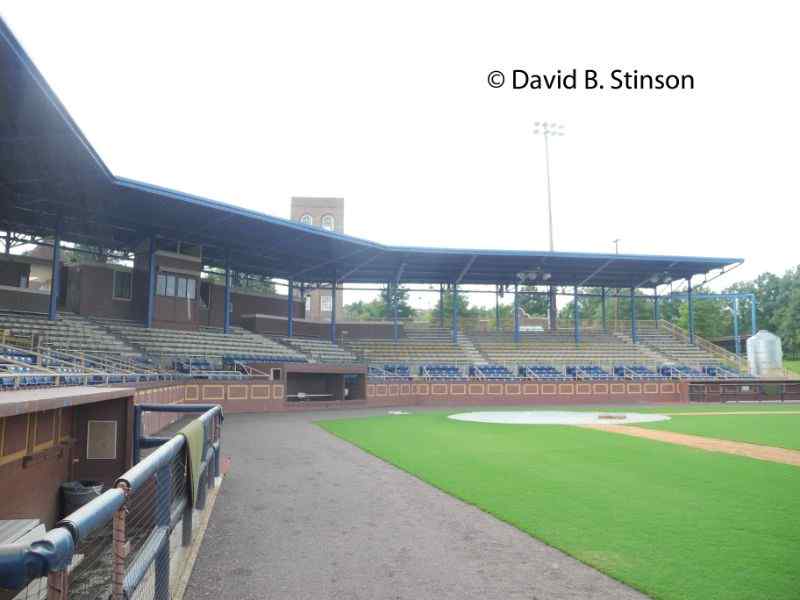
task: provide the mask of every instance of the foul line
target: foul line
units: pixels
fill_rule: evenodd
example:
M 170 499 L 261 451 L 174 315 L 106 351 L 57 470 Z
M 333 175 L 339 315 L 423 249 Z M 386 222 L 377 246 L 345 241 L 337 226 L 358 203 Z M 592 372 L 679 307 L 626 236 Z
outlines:
M 709 451 L 744 456 L 760 460 L 785 464 L 800 467 L 800 451 L 727 440 L 678 433 L 667 431 L 649 429 L 628 425 L 583 425 L 581 427 L 647 439 Z
M 663 412 L 663 414 L 670 416 L 705 416 L 728 415 L 796 415 L 800 414 L 800 410 L 798 411 L 718 411 L 696 412 Z

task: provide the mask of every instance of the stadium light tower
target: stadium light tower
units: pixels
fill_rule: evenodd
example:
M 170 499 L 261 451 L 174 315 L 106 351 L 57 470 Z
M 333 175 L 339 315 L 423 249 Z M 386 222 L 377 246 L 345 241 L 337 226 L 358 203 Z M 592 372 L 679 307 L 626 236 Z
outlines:
M 549 146 L 549 137 L 561 136 L 565 135 L 563 124 L 552 123 L 548 122 L 534 122 L 534 135 L 541 135 L 544 141 L 547 190 L 549 231 L 549 248 L 551 252 L 554 251 L 553 218 L 552 205 L 550 167 Z
M 554 252 L 554 244 L 553 221 L 549 149 L 549 138 L 552 137 L 565 135 L 563 124 L 548 122 L 534 122 L 534 135 L 541 135 L 544 141 L 547 190 L 549 233 L 549 251 Z M 557 310 L 556 303 L 556 288 L 550 285 L 549 292 L 549 312 L 550 330 L 556 329 Z

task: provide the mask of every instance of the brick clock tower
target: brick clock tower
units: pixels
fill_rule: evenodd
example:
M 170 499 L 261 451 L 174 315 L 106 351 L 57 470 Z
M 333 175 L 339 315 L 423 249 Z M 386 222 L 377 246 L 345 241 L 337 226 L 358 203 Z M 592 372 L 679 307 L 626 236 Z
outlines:
M 340 233 L 344 233 L 344 198 L 320 197 L 291 197 L 291 220 Z M 315 290 L 306 294 L 306 319 L 316 321 L 328 321 L 331 316 L 331 293 L 327 290 Z M 336 302 L 337 320 L 343 316 L 343 302 L 342 291 L 336 293 Z

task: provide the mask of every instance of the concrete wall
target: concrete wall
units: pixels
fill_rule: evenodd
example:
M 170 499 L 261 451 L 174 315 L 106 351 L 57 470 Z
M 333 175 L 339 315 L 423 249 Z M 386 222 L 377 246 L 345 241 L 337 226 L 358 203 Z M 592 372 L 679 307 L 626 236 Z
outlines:
M 341 341 L 351 338 L 356 339 L 393 339 L 393 324 L 389 322 L 337 322 L 337 339 Z M 242 317 L 240 322 L 243 327 L 255 332 L 267 335 L 285 336 L 287 332 L 287 319 L 263 314 L 247 314 Z M 304 337 L 315 337 L 329 339 L 330 333 L 330 323 L 294 318 L 294 335 Z M 400 333 L 401 337 L 405 335 L 403 325 L 400 323 Z
M 370 380 L 367 385 L 367 398 L 369 406 L 398 405 L 447 406 L 478 405 L 485 406 L 495 404 L 499 406 L 519 405 L 622 404 L 665 402 L 688 402 L 688 383 L 675 381 L 663 382 L 586 382 L 564 381 L 542 382 L 533 381 L 505 382 L 466 381 L 456 382 L 383 382 L 379 380 Z
M 232 311 L 231 316 L 231 325 L 244 325 L 243 316 L 253 314 L 262 314 L 282 317 L 284 325 L 280 335 L 286 334 L 286 318 L 288 314 L 288 299 L 284 296 L 273 296 L 259 295 L 242 291 L 231 290 Z M 211 283 L 209 287 L 209 305 L 207 310 L 201 312 L 201 322 L 206 325 L 222 327 L 224 316 L 224 286 Z M 302 319 L 305 314 L 305 306 L 299 301 L 294 301 L 293 316 Z
M 167 397 L 170 387 L 183 386 L 183 403 L 218 403 L 228 413 L 285 412 L 354 407 L 426 406 L 555 405 L 561 406 L 595 404 L 680 403 L 688 402 L 688 383 L 676 381 L 658 382 L 578 382 L 572 381 L 540 382 L 530 381 L 512 382 L 427 382 L 367 380 L 366 396 L 349 400 L 326 400 L 288 401 L 285 382 L 262 378 L 238 381 L 198 381 L 161 386 L 150 398 Z
M 48 311 L 49 303 L 49 292 L 9 287 L 0 287 L 0 308 L 11 310 L 45 313 Z
M 131 272 L 128 268 L 108 264 L 99 263 L 69 266 L 66 285 L 66 308 L 79 314 L 106 318 L 135 319 L 137 315 L 133 300 L 119 299 L 113 297 L 113 283 L 115 270 Z M 137 285 L 135 276 L 132 282 L 132 299 Z M 139 281 L 139 286 L 144 282 Z

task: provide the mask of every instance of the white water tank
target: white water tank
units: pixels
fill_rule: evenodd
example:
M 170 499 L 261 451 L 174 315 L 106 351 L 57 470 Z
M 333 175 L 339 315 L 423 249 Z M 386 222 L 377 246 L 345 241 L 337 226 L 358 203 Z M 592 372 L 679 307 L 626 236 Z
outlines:
M 783 373 L 783 363 L 782 346 L 780 338 L 776 335 L 765 330 L 761 330 L 747 340 L 747 355 L 751 375 L 757 377 L 780 377 Z

